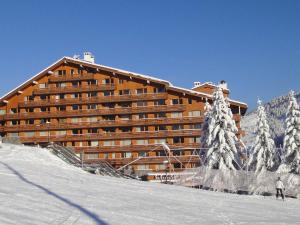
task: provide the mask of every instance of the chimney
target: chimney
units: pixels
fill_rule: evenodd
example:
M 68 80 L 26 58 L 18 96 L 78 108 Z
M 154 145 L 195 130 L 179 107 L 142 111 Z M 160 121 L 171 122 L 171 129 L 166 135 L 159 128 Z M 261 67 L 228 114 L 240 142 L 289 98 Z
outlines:
M 83 56 L 84 55 L 83 61 L 84 60 L 91 63 L 95 63 L 95 59 L 91 52 L 84 52 Z
M 196 88 L 200 86 L 201 86 L 201 82 L 197 81 L 195 82 L 194 83 L 194 87 L 192 88 Z
M 228 89 L 227 82 L 225 80 L 221 80 L 219 84 L 219 86 L 223 89 Z

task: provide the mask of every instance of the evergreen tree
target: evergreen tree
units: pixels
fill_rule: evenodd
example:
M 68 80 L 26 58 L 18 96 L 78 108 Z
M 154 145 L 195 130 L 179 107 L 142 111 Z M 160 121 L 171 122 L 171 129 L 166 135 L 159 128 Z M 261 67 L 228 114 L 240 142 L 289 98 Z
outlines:
M 205 165 L 209 168 L 218 169 L 222 170 L 227 168 L 228 169 L 236 170 L 238 167 L 237 163 L 238 159 L 238 155 L 237 148 L 238 139 L 236 136 L 238 130 L 232 116 L 232 113 L 228 103 L 223 96 L 223 92 L 221 87 L 217 87 L 213 95 L 213 103 L 206 116 L 206 122 L 204 126 L 203 125 L 204 138 L 202 141 L 202 147 L 208 148 L 205 161 Z
M 283 150 L 284 148 L 284 163 L 279 167 L 278 172 L 288 172 L 293 173 L 300 174 L 300 113 L 299 106 L 295 98 L 294 93 L 292 90 L 289 94 L 289 105 L 286 113 L 285 128 L 286 126 L 285 132 Z
M 256 174 L 266 170 L 272 171 L 278 164 L 279 159 L 275 151 L 275 145 L 270 135 L 269 124 L 268 126 L 265 110 L 260 100 L 258 100 L 257 119 L 257 125 L 256 138 L 253 151 L 250 157 L 249 161 L 249 165 L 250 169 L 254 169 Z

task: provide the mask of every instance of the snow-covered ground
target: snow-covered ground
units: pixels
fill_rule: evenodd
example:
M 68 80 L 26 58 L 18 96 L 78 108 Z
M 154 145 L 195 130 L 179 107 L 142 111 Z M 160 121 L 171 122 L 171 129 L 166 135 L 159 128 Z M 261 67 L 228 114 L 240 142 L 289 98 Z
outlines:
M 300 201 L 296 199 L 288 199 L 284 202 L 277 200 L 273 197 L 245 196 L 206 191 L 175 186 L 92 175 L 66 164 L 44 149 L 7 145 L 3 144 L 0 153 L 0 225 L 7 225 L 17 224 L 26 225 L 61 224 L 65 225 L 106 224 L 152 225 L 163 224 L 270 224 L 300 224 Z

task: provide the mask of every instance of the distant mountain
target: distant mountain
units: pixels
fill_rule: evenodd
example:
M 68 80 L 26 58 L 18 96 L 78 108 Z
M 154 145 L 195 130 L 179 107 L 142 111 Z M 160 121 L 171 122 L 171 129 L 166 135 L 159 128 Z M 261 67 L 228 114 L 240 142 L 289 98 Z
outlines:
M 268 121 L 270 128 L 270 132 L 275 142 L 277 147 L 282 146 L 283 142 L 284 130 L 284 126 L 285 116 L 288 105 L 288 95 L 284 96 L 281 96 L 274 99 L 269 102 L 264 104 L 267 116 L 268 116 Z M 256 121 L 257 121 L 256 114 L 256 109 L 248 114 L 242 118 L 241 125 L 242 129 L 246 131 L 246 136 L 242 138 L 243 142 L 248 146 L 253 145 L 255 141 Z M 299 104 L 300 102 L 300 92 L 295 96 Z

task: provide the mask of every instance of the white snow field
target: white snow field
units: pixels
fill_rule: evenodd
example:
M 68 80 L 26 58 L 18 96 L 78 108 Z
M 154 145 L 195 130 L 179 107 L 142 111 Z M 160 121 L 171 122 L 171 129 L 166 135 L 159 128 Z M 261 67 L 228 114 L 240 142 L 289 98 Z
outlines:
M 245 196 L 193 189 L 184 187 L 107 177 L 90 174 L 66 164 L 46 150 L 37 148 L 2 144 L 0 154 L 0 225 L 40 225 L 49 224 L 53 225 L 120 224 L 136 225 L 179 224 L 226 224 L 230 225 L 241 224 L 270 224 L 274 225 L 281 224 L 300 224 L 300 201 L 296 199 L 287 199 L 286 201 L 276 200 L 272 197 L 250 196 Z

